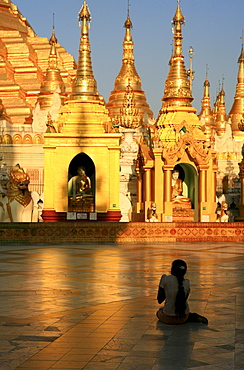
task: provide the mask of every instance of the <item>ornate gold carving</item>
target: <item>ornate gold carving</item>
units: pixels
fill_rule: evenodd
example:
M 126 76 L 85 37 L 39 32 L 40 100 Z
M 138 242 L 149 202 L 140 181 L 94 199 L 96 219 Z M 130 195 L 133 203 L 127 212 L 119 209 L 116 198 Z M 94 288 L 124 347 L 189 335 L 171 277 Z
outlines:
M 124 99 L 123 106 L 120 110 L 120 116 L 116 117 L 116 119 L 115 123 L 122 127 L 127 128 L 131 128 L 135 129 L 141 126 L 142 126 L 142 119 L 139 115 L 139 111 L 135 106 L 135 102 L 133 90 L 131 86 L 131 80 L 129 79 L 125 94 L 124 95 Z
M 205 164 L 209 163 L 211 156 L 211 152 L 204 148 L 203 142 L 197 142 L 194 138 L 192 133 L 185 133 L 174 145 L 169 147 L 166 144 L 163 149 L 162 156 L 165 160 L 165 164 L 170 165 L 174 165 L 178 160 L 182 158 L 185 152 L 185 150 L 195 163 L 196 165 Z
M 55 133 L 57 132 L 54 126 L 50 112 L 48 112 L 47 119 L 46 127 L 47 125 L 46 133 Z

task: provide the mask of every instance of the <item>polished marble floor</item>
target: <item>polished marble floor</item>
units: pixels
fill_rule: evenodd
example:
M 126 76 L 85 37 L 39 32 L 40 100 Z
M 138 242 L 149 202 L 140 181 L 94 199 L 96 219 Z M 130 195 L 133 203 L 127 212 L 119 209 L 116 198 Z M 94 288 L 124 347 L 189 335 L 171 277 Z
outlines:
M 80 369 L 89 370 L 181 370 L 185 369 L 208 370 L 221 370 L 244 369 L 244 243 L 180 243 L 141 245 L 143 244 L 111 244 L 19 245 L 0 245 L 0 369 L 43 370 L 49 369 L 64 370 Z M 159 306 L 156 300 L 157 287 L 161 274 L 169 272 L 171 263 L 175 258 L 184 258 L 188 264 L 187 276 L 191 282 L 191 293 L 189 301 L 191 310 L 207 316 L 209 321 L 208 326 L 200 324 L 190 323 L 178 326 L 168 326 L 158 322 L 155 313 Z

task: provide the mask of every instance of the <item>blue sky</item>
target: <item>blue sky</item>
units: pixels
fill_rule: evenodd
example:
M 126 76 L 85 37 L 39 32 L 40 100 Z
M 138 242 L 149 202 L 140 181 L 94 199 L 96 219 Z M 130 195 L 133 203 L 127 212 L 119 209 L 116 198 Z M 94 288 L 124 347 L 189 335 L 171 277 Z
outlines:
M 195 78 L 193 84 L 193 106 L 200 110 L 207 63 L 209 69 L 208 73 L 210 82 L 211 100 L 213 105 L 219 85 L 224 77 L 224 86 L 226 94 L 226 106 L 228 114 L 233 102 L 237 80 L 238 65 L 237 61 L 240 54 L 242 42 L 241 38 L 244 27 L 244 0 L 181 0 L 181 7 L 186 23 L 183 27 L 183 51 L 186 67 L 189 67 L 188 49 L 191 45 L 194 49 L 193 68 L 195 72 Z M 172 34 L 171 29 L 171 22 L 177 6 L 177 0 L 131 0 L 130 13 L 133 26 L 132 32 L 134 44 L 135 64 L 142 81 L 142 86 L 155 117 L 161 107 L 161 100 L 169 68 L 168 63 L 171 53 Z M 87 0 L 92 16 L 90 35 L 94 75 L 97 81 L 99 93 L 108 101 L 109 94 L 113 89 L 115 79 L 121 67 L 122 55 L 122 45 L 125 31 L 123 26 L 127 15 L 127 8 L 128 0 Z M 52 32 L 53 12 L 55 15 L 55 31 L 59 42 L 77 61 L 80 35 L 77 16 L 84 0 L 38 0 L 13 0 L 14 4 L 18 6 L 23 15 L 28 19 L 38 36 L 50 37 Z

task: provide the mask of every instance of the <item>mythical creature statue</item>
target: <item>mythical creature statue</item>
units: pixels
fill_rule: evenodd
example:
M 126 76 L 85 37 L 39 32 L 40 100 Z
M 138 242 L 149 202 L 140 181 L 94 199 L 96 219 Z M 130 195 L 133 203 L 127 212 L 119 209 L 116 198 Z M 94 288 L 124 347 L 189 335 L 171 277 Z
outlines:
M 224 201 L 221 202 L 221 207 L 220 212 L 217 212 L 217 218 L 216 222 L 229 222 L 229 217 L 228 204 Z
M 152 203 L 151 206 L 151 208 L 148 208 L 147 214 L 147 218 L 146 222 L 159 222 L 158 217 L 156 210 L 156 203 Z
M 31 194 L 32 193 L 28 190 L 28 186 L 30 181 L 29 174 L 28 176 L 18 163 L 14 168 L 10 170 L 10 174 L 7 192 L 6 191 L 6 196 L 0 199 L 0 222 L 32 222 L 33 206 L 33 200 Z

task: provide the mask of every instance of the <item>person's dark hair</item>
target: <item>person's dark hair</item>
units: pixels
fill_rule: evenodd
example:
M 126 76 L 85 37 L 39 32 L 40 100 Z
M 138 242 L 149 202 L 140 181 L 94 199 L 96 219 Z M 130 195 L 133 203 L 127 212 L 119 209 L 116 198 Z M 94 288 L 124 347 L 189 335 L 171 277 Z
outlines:
M 185 261 L 178 259 L 174 261 L 173 261 L 171 269 L 171 274 L 177 277 L 178 281 L 178 292 L 176 297 L 175 308 L 175 313 L 180 316 L 184 315 L 186 307 L 186 297 L 183 285 L 184 277 L 186 273 L 187 269 L 187 265 Z

